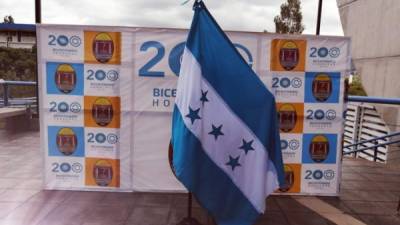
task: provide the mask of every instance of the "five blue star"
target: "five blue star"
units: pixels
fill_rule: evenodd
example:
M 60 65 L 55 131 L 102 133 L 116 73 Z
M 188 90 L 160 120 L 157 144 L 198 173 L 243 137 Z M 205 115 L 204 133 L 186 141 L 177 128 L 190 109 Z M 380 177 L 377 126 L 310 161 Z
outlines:
M 235 158 L 234 158 L 231 156 L 229 156 L 229 160 L 226 164 L 226 165 L 231 166 L 232 171 L 234 171 L 234 170 L 237 166 L 241 166 L 241 163 L 240 165 L 239 160 L 240 156 L 238 156 Z
M 255 151 L 254 150 L 254 147 L 253 149 L 252 144 L 254 140 L 252 140 L 248 142 L 245 141 L 247 140 L 242 139 L 242 146 L 239 147 L 239 149 L 243 149 L 244 150 L 246 155 L 247 155 L 247 153 L 251 150 Z
M 189 114 L 186 115 L 186 117 L 190 118 L 192 125 L 196 119 L 201 119 L 201 118 L 198 114 L 200 110 L 200 108 L 196 109 L 198 110 L 193 110 L 189 105 Z
M 215 139 L 216 141 L 218 137 L 218 136 L 223 135 L 224 135 L 221 130 L 223 125 L 221 125 L 218 127 L 217 127 L 212 124 L 212 131 L 211 131 L 207 134 L 214 135 Z
M 205 92 L 202 90 L 201 89 L 202 94 L 202 98 L 201 96 L 200 100 L 204 106 L 204 103 L 209 101 L 207 98 L 208 91 L 205 91 Z

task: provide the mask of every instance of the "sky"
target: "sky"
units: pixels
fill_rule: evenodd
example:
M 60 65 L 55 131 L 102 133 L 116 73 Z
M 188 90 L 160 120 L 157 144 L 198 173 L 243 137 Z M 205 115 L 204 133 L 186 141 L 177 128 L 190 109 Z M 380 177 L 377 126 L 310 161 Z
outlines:
M 156 27 L 177 28 L 189 28 L 193 13 L 191 9 L 193 0 L 184 5 L 180 5 L 185 0 L 94 0 L 90 1 L 86 0 L 42 0 L 42 23 L 59 24 L 98 25 L 123 26 Z M 275 28 L 273 18 L 280 13 L 280 5 L 287 0 L 203 0 L 211 13 L 224 30 L 246 31 L 261 32 L 264 30 L 271 32 L 275 32 Z M 0 0 L 0 16 L 12 15 L 16 23 L 35 23 L 34 6 L 35 0 Z M 336 4 L 336 0 L 324 0 L 323 4 L 321 26 L 321 35 L 343 35 L 338 9 Z M 303 23 L 305 27 L 303 34 L 315 34 L 317 16 L 318 0 L 302 0 Z

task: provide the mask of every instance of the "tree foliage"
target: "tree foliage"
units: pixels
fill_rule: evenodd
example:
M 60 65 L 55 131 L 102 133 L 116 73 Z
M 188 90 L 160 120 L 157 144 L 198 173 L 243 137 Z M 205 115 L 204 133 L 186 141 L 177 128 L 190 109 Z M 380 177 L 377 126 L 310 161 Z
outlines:
M 362 85 L 361 80 L 359 76 L 353 76 L 352 83 L 350 84 L 348 93 L 349 95 L 362 96 L 367 96 L 367 94 Z
M 302 22 L 301 4 L 300 0 L 287 0 L 287 2 L 283 3 L 281 7 L 280 15 L 279 15 L 274 18 L 276 33 L 287 34 L 287 33 L 292 34 L 301 34 L 305 28 Z
M 0 47 L 0 79 L 16 81 L 35 81 L 36 65 L 36 48 L 35 46 L 31 49 L 26 49 L 12 48 Z M 30 96 L 34 95 L 34 87 L 13 87 L 10 94 L 14 97 Z M 0 86 L 0 97 L 2 94 L 2 89 Z

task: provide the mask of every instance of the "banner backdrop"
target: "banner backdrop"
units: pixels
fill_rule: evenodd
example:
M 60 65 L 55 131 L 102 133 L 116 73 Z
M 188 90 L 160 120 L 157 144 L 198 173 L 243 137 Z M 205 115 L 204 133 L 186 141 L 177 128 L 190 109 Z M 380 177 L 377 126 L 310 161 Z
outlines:
M 184 48 L 187 30 L 151 28 L 51 25 L 38 25 L 38 43 L 41 126 L 41 144 L 45 160 L 45 189 L 124 191 L 186 191 L 172 174 L 168 160 L 168 148 L 171 126 L 171 118 L 181 57 Z M 339 191 L 344 103 L 344 79 L 350 68 L 349 38 L 341 37 L 298 35 L 281 35 L 265 33 L 226 32 L 239 52 L 276 98 L 281 135 L 281 144 L 288 188 L 276 193 L 287 194 L 337 195 Z

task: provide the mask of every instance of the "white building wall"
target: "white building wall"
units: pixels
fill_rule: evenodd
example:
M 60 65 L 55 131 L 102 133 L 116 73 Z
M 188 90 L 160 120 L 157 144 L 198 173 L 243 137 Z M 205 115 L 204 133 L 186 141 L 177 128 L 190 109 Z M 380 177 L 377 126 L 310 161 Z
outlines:
M 19 43 L 17 34 L 13 35 L 11 35 L 12 37 L 12 41 L 8 43 L 10 44 L 8 46 L 12 48 L 32 48 L 32 47 L 36 42 L 36 37 L 34 36 L 25 36 L 23 33 L 21 36 L 21 40 Z M 5 32 L 0 32 L 0 47 L 7 47 L 7 38 L 8 34 Z
M 345 36 L 350 36 L 352 39 L 352 57 L 358 74 L 360 74 L 362 83 L 368 95 L 373 96 L 395 98 L 400 98 L 400 0 L 337 0 L 342 24 Z M 400 131 L 400 106 L 388 106 L 376 105 L 380 113 L 390 128 L 391 132 Z M 399 164 L 400 160 L 400 149 L 399 145 L 394 145 L 389 149 L 388 162 L 394 164 Z

